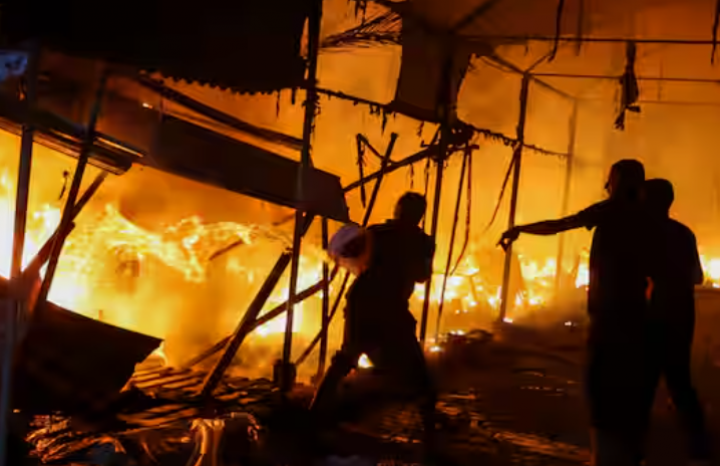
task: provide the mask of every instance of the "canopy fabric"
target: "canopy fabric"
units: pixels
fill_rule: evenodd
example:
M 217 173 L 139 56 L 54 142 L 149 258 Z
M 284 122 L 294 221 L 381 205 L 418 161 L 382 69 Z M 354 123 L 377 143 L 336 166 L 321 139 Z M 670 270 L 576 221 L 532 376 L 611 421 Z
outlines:
M 168 77 L 226 88 L 243 93 L 273 92 L 281 89 L 301 87 L 304 78 L 305 63 L 301 55 L 301 41 L 306 19 L 315 0 L 274 0 L 252 1 L 208 0 L 200 6 L 187 6 L 166 0 L 131 0 L 111 9 L 105 3 L 86 0 L 71 0 L 47 2 L 36 0 L 14 0 L 4 2 L 0 25 L 5 41 L 15 45 L 29 39 L 40 39 L 44 46 L 74 55 L 111 61 L 161 73 Z

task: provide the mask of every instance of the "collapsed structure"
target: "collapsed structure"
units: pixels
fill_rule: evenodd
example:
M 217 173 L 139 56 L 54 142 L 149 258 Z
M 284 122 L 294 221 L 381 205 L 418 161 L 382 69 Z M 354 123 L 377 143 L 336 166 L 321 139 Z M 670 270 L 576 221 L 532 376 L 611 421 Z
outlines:
M 19 349 L 15 355 L 14 383 L 30 388 L 17 401 L 24 410 L 73 412 L 87 409 L 87 399 L 99 400 L 98 411 L 113 410 L 126 383 L 200 405 L 214 398 L 232 404 L 238 400 L 237 379 L 221 379 L 243 341 L 255 328 L 284 313 L 288 313 L 283 358 L 277 378 L 285 390 L 292 385 L 292 314 L 296 302 L 323 291 L 323 327 L 296 363 L 301 363 L 319 343 L 321 376 L 327 349 L 327 326 L 337 310 L 348 278 L 346 274 L 333 303 L 329 299 L 329 284 L 338 273 L 325 267 L 322 281 L 304 290 L 296 290 L 300 244 L 314 217 L 321 217 L 326 238 L 328 220 L 349 221 L 346 193 L 375 182 L 362 223 L 368 224 L 383 176 L 419 161 L 431 160 L 437 165 L 430 233 L 438 235 L 444 165 L 453 154 L 461 154 L 470 187 L 471 162 L 479 137 L 500 141 L 514 150 L 507 178 L 512 174 L 509 226 L 514 225 L 524 150 L 561 157 L 567 164 L 561 212 L 568 212 L 578 113 L 585 99 L 547 81 L 554 78 L 621 80 L 622 100 L 614 123 L 623 128 L 627 111 L 637 111 L 639 96 L 635 68 L 636 47 L 662 42 L 654 39 L 641 40 L 614 30 L 609 18 L 626 7 L 611 1 L 584 12 L 581 2 L 569 4 L 549 0 L 525 5 L 521 17 L 512 1 L 457 1 L 450 5 L 433 1 L 375 2 L 386 9 L 362 5 L 377 13 L 355 29 L 320 40 L 321 1 L 290 2 L 239 3 L 211 2 L 201 11 L 181 11 L 163 2 L 153 2 L 151 17 L 136 15 L 140 5 L 127 4 L 111 28 L 101 18 L 106 12 L 92 2 L 55 2 L 51 10 L 34 2 L 12 3 L 3 11 L 2 28 L 8 50 L 27 54 L 25 80 L 6 80 L 0 110 L 4 128 L 23 136 L 12 275 L 5 289 L 15 299 L 4 335 L 10 349 L 16 337 L 11 330 L 17 318 L 23 322 Z M 87 164 L 120 176 L 136 163 L 296 210 L 293 246 L 280 256 L 233 333 L 177 371 L 161 368 L 133 375 L 134 367 L 160 345 L 159 340 L 83 318 L 46 301 L 65 240 L 79 212 L 103 182 L 103 175 L 80 197 L 81 182 Z M 384 117 L 396 113 L 438 125 L 437 136 L 428 147 L 398 162 L 391 160 L 396 135 L 382 154 L 367 138 L 358 134 L 358 151 L 371 151 L 382 160 L 381 171 L 368 175 L 361 168 L 359 181 L 342 188 L 339 177 L 312 167 L 311 136 L 321 94 L 365 104 Z M 395 99 L 386 105 L 316 86 L 318 52 L 321 47 L 338 48 L 371 42 L 400 44 L 403 54 Z M 32 265 L 20 270 L 33 140 L 77 157 L 77 165 L 59 227 Z M 267 93 L 287 89 L 305 90 L 304 136 L 300 139 L 250 124 L 179 92 L 167 83 L 173 79 L 219 87 L 236 93 Z M 519 119 L 515 136 L 484 129 L 462 120 L 456 110 L 461 87 L 475 56 L 519 75 Z M 530 144 L 526 135 L 527 105 L 536 86 L 571 104 L 567 150 L 553 152 Z M 624 75 L 585 75 L 553 72 L 553 61 L 565 44 L 617 43 L 625 51 Z M 289 266 L 291 273 L 288 302 L 259 317 L 268 298 Z M 498 52 L 502 47 L 543 43 L 519 65 Z M 504 320 L 510 296 L 511 251 L 506 257 L 499 318 Z M 247 137 L 302 153 L 299 163 L 247 142 Z M 167 109 L 146 103 L 155 95 L 193 114 L 193 121 Z M 420 338 L 427 339 L 431 283 L 426 284 Z M 456 263 L 453 228 L 447 260 L 440 259 L 446 281 Z M 193 366 L 221 352 L 211 371 L 195 371 Z M 112 368 L 105 377 L 83 377 L 101 365 Z M 307 58 L 301 55 L 301 39 L 307 21 Z M 465 185 L 462 180 L 456 203 L 455 225 Z M 9 381 L 0 414 L 8 414 Z M 131 24 L 137 31 L 130 40 L 122 34 Z M 694 45 L 714 46 L 714 40 L 694 40 Z M 439 329 L 445 292 L 441 292 L 438 314 Z M 562 244 L 557 257 L 558 271 L 564 261 Z M 617 35 L 606 38 L 589 36 L 599 31 Z M 632 6 L 640 10 L 649 6 L 638 1 Z M 77 338 L 92 332 L 98 339 Z M 199 416 L 199 409 L 183 416 Z

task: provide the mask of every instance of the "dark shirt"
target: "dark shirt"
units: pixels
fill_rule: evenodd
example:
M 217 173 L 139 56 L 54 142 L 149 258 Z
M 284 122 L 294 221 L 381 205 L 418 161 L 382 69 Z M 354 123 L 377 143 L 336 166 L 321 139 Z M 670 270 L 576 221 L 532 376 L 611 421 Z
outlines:
M 651 223 L 652 231 L 651 277 L 653 281 L 653 290 L 651 298 L 651 314 L 653 320 L 672 325 L 681 325 L 685 327 L 694 323 L 694 287 L 702 281 L 703 273 L 697 248 L 697 244 L 695 236 L 689 228 L 676 220 L 665 218 Z
M 363 318 L 391 318 L 394 310 L 408 311 L 408 302 L 414 291 L 415 284 L 426 280 L 432 272 L 432 263 L 435 246 L 431 238 L 419 227 L 403 225 L 392 220 L 385 223 L 372 226 L 368 229 L 372 249 L 367 269 L 357 278 L 348 294 L 349 307 L 357 307 Z
M 577 214 L 581 224 L 588 229 L 595 229 L 591 246 L 589 266 L 588 311 L 591 323 L 590 339 L 616 339 L 624 335 L 630 338 L 641 328 L 646 309 L 647 270 L 645 226 L 645 215 L 640 203 L 611 199 L 593 205 Z

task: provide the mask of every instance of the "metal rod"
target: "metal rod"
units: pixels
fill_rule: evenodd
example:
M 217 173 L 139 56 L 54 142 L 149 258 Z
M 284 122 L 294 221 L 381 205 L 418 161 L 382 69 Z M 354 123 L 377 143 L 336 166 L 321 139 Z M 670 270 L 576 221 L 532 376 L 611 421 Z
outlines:
M 574 157 L 573 158 L 577 133 L 578 104 L 574 103 L 569 120 L 568 155 L 566 161 L 561 210 L 561 217 L 565 217 L 568 213 L 569 207 L 570 194 L 573 171 Z M 565 247 L 565 235 L 561 234 L 558 239 L 558 247 L 556 263 L 555 288 L 556 298 L 561 291 L 562 278 L 563 274 L 563 266 Z
M 720 78 L 716 79 L 702 78 L 676 77 L 648 76 L 639 76 L 635 79 L 642 81 L 680 82 L 697 83 L 720 84 Z M 602 75 L 580 74 L 552 73 L 534 73 L 533 76 L 540 77 L 574 79 L 585 79 L 608 80 L 620 80 L 620 76 L 614 75 Z
M 65 237 L 64 233 L 69 227 L 72 222 L 72 216 L 81 185 L 82 179 L 90 157 L 90 153 L 95 140 L 97 122 L 99 118 L 103 96 L 105 91 L 108 77 L 108 70 L 102 70 L 100 79 L 91 110 L 84 140 L 83 140 L 74 175 L 71 184 L 58 229 L 60 233 L 54 242 L 48 262 L 48 267 L 38 297 L 37 304 L 42 306 L 48 296 L 52 284 L 64 243 Z
M 441 203 L 441 199 L 444 165 L 447 156 L 452 134 L 451 122 L 451 113 L 454 109 L 451 103 L 453 56 L 451 52 L 451 46 L 447 46 L 445 52 L 445 61 L 443 69 L 442 81 L 438 90 L 439 103 L 441 114 L 440 136 L 436 162 L 437 164 L 435 187 L 430 236 L 434 242 L 436 241 Z M 425 347 L 432 283 L 432 272 L 425 284 L 425 298 L 423 304 L 419 339 L 423 348 Z
M 568 100 L 575 101 L 575 97 L 538 78 L 539 74 L 531 74 L 529 79 L 530 79 L 541 87 L 554 93 Z M 523 70 L 516 65 L 498 55 L 488 56 L 488 59 L 500 65 L 508 68 L 513 72 L 522 75 L 528 74 L 528 72 Z M 536 62 L 530 69 L 531 70 L 540 64 L 540 62 Z
M 570 36 L 562 37 L 531 35 L 505 36 L 484 35 L 467 36 L 466 40 L 485 42 L 489 41 L 510 42 L 525 42 L 529 41 L 542 42 L 553 42 L 557 41 L 561 42 L 584 43 L 621 43 L 634 42 L 637 44 L 654 44 L 677 45 L 691 45 L 695 46 L 708 45 L 713 45 L 713 40 L 675 39 L 640 39 L 629 37 L 610 37 L 606 38 L 596 37 L 584 37 Z
M 305 105 L 305 114 L 303 128 L 302 149 L 297 181 L 297 196 L 303 203 L 305 199 L 305 193 L 308 170 L 312 165 L 311 154 L 311 141 L 319 96 L 316 89 L 317 83 L 317 74 L 318 56 L 320 45 L 320 25 L 322 17 L 322 0 L 314 0 L 308 20 L 308 57 L 308 74 Z M 292 344 L 296 290 L 299 271 L 302 237 L 303 209 L 296 209 L 296 215 L 288 294 L 288 304 L 282 362 L 281 388 L 284 392 L 290 389 L 292 384 L 291 378 Z
M 444 299 L 448 278 L 452 265 L 455 240 L 459 218 L 460 208 L 462 199 L 462 195 L 465 187 L 464 180 L 466 174 L 468 161 L 470 157 L 470 153 L 466 152 L 463 158 L 454 213 L 453 223 L 450 240 L 448 254 L 445 271 L 443 278 L 439 304 L 438 305 L 437 319 L 435 333 L 435 341 L 438 341 L 441 326 L 442 314 L 444 303 Z
M 327 261 L 323 261 L 322 272 L 324 284 L 322 292 L 322 306 L 321 339 L 320 343 L 318 367 L 315 381 L 319 381 L 324 373 L 327 355 L 328 345 L 328 333 L 330 321 L 330 296 L 329 277 L 330 271 Z M 329 227 L 327 218 L 322 218 L 322 244 L 323 250 L 327 251 L 329 244 Z
M 303 140 L 281 133 L 252 125 L 233 116 L 218 110 L 192 98 L 174 89 L 167 87 L 164 83 L 144 76 L 134 78 L 139 84 L 163 97 L 199 114 L 221 123 L 233 129 L 267 141 L 283 145 L 293 149 L 302 149 Z
M 35 129 L 31 119 L 23 122 L 22 131 L 15 211 L 13 242 L 11 262 L 10 290 L 19 286 L 25 241 L 26 225 L 32 162 L 32 154 Z M 4 344 L 2 372 L 2 385 L 0 389 L 0 466 L 5 466 L 7 462 L 8 442 L 9 431 L 8 427 L 11 408 L 12 386 L 12 369 L 17 333 L 18 319 L 22 311 L 22 303 L 15 298 L 12 292 L 4 304 Z M 38 42 L 34 42 L 30 45 L 26 78 L 27 86 L 25 104 L 28 110 L 35 108 L 37 99 L 38 71 L 40 49 Z
M 521 172 L 522 150 L 522 143 L 524 140 L 526 121 L 530 79 L 529 75 L 523 75 L 520 94 L 520 108 L 517 129 L 517 138 L 521 143 L 516 146 L 513 156 L 515 160 L 514 166 L 512 190 L 508 223 L 508 229 L 514 228 Z M 500 309 L 498 319 L 500 323 L 504 322 L 507 314 L 507 310 L 509 293 L 509 287 L 511 275 L 512 257 L 513 252 L 511 244 L 506 248 L 502 283 Z
M 48 259 L 54 242 L 60 233 L 58 227 L 40 249 L 34 257 L 23 270 L 23 275 L 31 275 L 39 272 L 43 265 Z M 108 176 L 108 172 L 101 172 L 83 194 L 76 204 L 73 210 L 71 220 L 73 222 L 101 186 Z M 65 232 L 66 238 L 74 227 L 73 223 Z
M 207 397 L 211 395 L 227 369 L 230 365 L 245 338 L 250 332 L 265 304 L 291 261 L 292 251 L 288 251 L 282 253 L 245 313 L 233 334 L 228 340 L 222 355 L 204 381 L 200 391 L 200 396 Z M 304 219 L 302 234 L 306 234 L 314 218 L 312 214 L 307 214 Z

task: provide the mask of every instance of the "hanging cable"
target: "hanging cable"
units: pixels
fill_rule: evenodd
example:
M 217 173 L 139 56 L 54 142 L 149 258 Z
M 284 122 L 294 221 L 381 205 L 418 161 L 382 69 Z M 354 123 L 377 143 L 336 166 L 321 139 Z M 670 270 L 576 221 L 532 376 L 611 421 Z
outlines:
M 498 199 L 491 218 L 488 224 L 484 230 L 483 229 L 483 234 L 487 233 L 492 226 L 499 212 L 503 198 L 515 164 L 516 162 L 516 158 L 514 155 L 510 163 L 504 179 Z
M 361 182 L 364 181 L 364 166 L 366 162 L 365 159 L 365 148 L 360 134 L 356 135 L 357 151 L 357 164 L 359 172 L 359 179 Z M 362 183 L 360 187 L 360 194 L 361 202 L 364 209 L 367 201 L 366 194 L 366 190 L 365 183 Z
M 712 39 L 713 43 L 712 46 L 712 50 L 711 63 L 713 64 L 715 63 L 715 59 L 718 42 L 718 31 L 720 27 L 720 0 L 716 0 L 716 5 L 714 19 Z
M 585 0 L 579 0 L 579 8 L 577 22 L 576 36 L 579 40 L 577 42 L 575 46 L 575 50 L 576 56 L 580 55 L 582 48 L 585 26 Z
M 559 0 L 558 3 L 556 16 L 555 35 L 554 39 L 553 48 L 548 60 L 553 61 L 555 57 L 559 47 L 560 38 L 562 30 L 562 23 L 563 15 L 565 4 L 565 0 Z
M 469 245 L 471 234 L 472 195 L 472 185 L 473 181 L 472 176 L 473 173 L 472 168 L 472 148 L 468 146 L 466 149 L 466 156 L 468 157 L 467 166 L 466 208 L 465 229 L 465 235 L 460 253 L 456 262 L 450 274 L 454 276 L 456 272 L 463 260 L 467 251 Z

